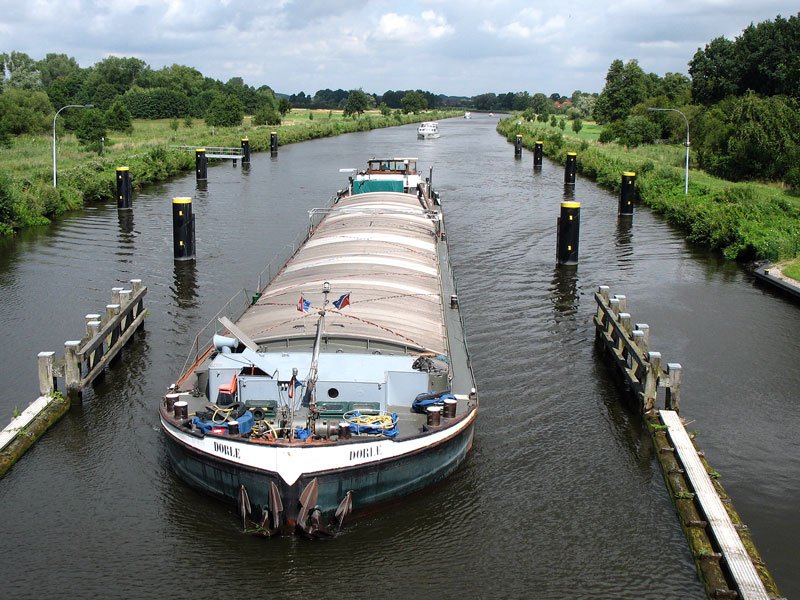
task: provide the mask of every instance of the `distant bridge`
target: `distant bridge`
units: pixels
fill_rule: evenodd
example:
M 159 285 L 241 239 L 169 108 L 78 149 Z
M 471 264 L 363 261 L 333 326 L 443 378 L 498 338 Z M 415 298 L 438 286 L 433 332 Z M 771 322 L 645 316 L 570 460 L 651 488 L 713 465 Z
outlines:
M 238 147 L 217 147 L 205 146 L 205 154 L 207 158 L 224 159 L 231 159 L 235 160 L 240 159 L 244 156 L 244 152 L 242 148 Z M 194 152 L 202 146 L 173 146 L 174 148 Z

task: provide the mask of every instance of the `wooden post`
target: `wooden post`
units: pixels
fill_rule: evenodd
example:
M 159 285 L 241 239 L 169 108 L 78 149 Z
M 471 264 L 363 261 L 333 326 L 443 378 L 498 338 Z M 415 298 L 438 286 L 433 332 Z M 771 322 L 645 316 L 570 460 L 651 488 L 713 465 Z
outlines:
M 120 292 L 125 288 L 119 287 L 112 287 L 111 289 L 112 303 L 117 304 L 121 304 L 120 299 Z
M 109 322 L 120 313 L 120 304 L 110 304 L 106 306 L 106 314 L 104 322 Z M 113 345 L 119 339 L 120 331 L 119 325 L 112 330 L 107 343 L 109 347 Z
M 610 293 L 610 287 L 605 285 L 601 285 L 598 289 L 598 293 L 600 294 L 603 299 L 605 304 L 608 305 Z
M 41 396 L 48 396 L 54 392 L 56 388 L 56 383 L 53 366 L 55 352 L 40 352 L 38 355 L 38 368 L 39 388 Z
M 679 413 L 680 409 L 680 388 L 682 377 L 682 367 L 680 363 L 668 363 L 667 367 L 667 371 L 669 378 L 669 385 L 666 392 L 665 408 Z
M 85 315 L 86 329 L 86 334 L 89 339 L 94 335 L 90 329 L 90 323 L 101 320 L 101 315 L 97 313 L 91 313 Z
M 627 299 L 625 295 L 619 295 L 619 294 L 614 296 L 618 300 L 619 304 L 618 304 L 620 313 L 621 312 L 627 312 Z
M 641 331 L 642 333 L 639 346 L 643 352 L 647 353 L 649 349 L 650 333 L 650 329 L 648 324 L 644 323 L 635 323 L 635 329 Z
M 139 293 L 142 288 L 142 279 L 131 279 L 130 281 L 132 290 L 135 295 Z M 143 295 L 139 299 L 135 308 L 132 312 L 132 316 L 134 319 L 142 312 L 143 308 Z M 143 320 L 138 327 L 141 328 L 145 325 Z
M 619 299 L 615 297 L 610 299 L 609 300 L 608 304 L 615 316 L 618 316 L 620 311 L 619 308 Z
M 648 365 L 649 365 L 644 384 L 644 395 L 642 408 L 643 414 L 650 415 L 654 414 L 657 397 L 658 379 L 661 369 L 661 354 L 658 352 L 648 352 Z
M 67 395 L 70 399 L 80 400 L 82 391 L 80 387 L 81 373 L 80 360 L 77 354 L 81 341 L 75 340 L 65 342 L 65 383 Z
M 627 335 L 630 336 L 632 331 L 631 320 L 631 315 L 626 312 L 619 312 L 619 322 L 621 326 Z

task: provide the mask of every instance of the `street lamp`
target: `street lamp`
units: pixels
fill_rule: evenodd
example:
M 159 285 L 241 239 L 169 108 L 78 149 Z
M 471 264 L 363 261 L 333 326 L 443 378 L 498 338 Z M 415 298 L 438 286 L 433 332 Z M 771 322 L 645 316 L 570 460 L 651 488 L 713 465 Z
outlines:
M 62 107 L 55 113 L 53 121 L 53 186 L 55 189 L 57 184 L 56 165 L 56 120 L 59 113 L 65 109 L 74 107 L 85 108 L 91 108 L 95 105 L 91 104 L 82 105 L 74 104 L 70 104 Z
M 688 195 L 689 165 L 689 148 L 690 144 L 689 131 L 689 123 L 685 114 L 680 110 L 672 108 L 656 108 L 652 107 L 647 109 L 649 111 L 668 111 L 680 113 L 686 123 L 686 140 L 685 144 L 686 148 L 685 167 L 685 195 Z

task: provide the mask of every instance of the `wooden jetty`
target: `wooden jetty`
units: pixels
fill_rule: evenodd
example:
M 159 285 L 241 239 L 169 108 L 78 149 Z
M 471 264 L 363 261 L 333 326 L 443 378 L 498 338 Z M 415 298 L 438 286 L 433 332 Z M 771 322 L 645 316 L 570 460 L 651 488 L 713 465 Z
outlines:
M 625 295 L 610 296 L 609 286 L 600 286 L 595 298 L 598 308 L 594 319 L 597 342 L 640 412 L 651 436 L 667 487 L 671 494 L 676 511 L 694 559 L 701 580 L 709 598 L 767 599 L 780 597 L 775 581 L 764 564 L 747 530 L 724 489 L 718 480 L 718 474 L 709 466 L 702 452 L 698 451 L 679 416 L 682 369 L 679 363 L 669 363 L 663 368 L 660 353 L 649 350 L 650 330 L 646 324 L 632 325 Z M 660 388 L 663 392 L 665 409 L 657 410 Z
M 112 303 L 106 306 L 105 315 L 93 314 L 86 315 L 86 334 L 81 340 L 65 342 L 64 359 L 55 360 L 55 352 L 42 352 L 38 354 L 39 397 L 17 415 L 0 433 L 0 477 L 54 424 L 67 412 L 73 400 L 80 399 L 83 389 L 102 373 L 105 368 L 128 342 L 136 330 L 142 326 L 146 315 L 143 304 L 147 289 L 139 279 L 132 279 L 130 289 L 118 287 L 112 288 Z M 57 380 L 59 376 L 64 378 L 66 394 L 57 391 Z

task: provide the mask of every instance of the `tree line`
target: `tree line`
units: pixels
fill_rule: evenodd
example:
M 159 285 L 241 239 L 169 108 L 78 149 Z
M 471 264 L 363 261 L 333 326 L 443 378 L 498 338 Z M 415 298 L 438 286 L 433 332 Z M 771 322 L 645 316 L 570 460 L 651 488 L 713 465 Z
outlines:
M 175 64 L 155 70 L 138 58 L 109 57 L 87 68 L 82 68 L 75 59 L 64 54 L 48 53 L 44 59 L 36 60 L 23 52 L 11 52 L 0 56 L 0 143 L 8 140 L 9 136 L 47 131 L 57 108 L 72 104 L 93 106 L 90 110 L 65 111 L 63 122 L 66 128 L 75 131 L 81 141 L 94 144 L 103 137 L 106 128 L 122 132 L 130 131 L 133 118 L 155 119 L 202 118 L 210 125 L 222 126 L 240 124 L 244 114 L 252 114 L 258 124 L 279 124 L 281 115 L 289 110 L 288 101 L 277 100 L 270 86 L 250 87 L 239 77 L 233 77 L 225 83 L 205 76 L 195 68 Z
M 783 181 L 795 189 L 800 189 L 800 14 L 787 18 L 780 17 L 749 26 L 733 40 L 719 36 L 697 51 L 688 63 L 690 78 L 670 72 L 663 77 L 645 73 L 634 59 L 624 63 L 620 60 L 613 61 L 608 70 L 604 87 L 594 106 L 593 116 L 604 128 L 599 141 L 615 141 L 632 146 L 664 139 L 679 143 L 685 140 L 687 120 L 698 166 L 711 174 L 730 180 Z M 677 112 L 647 110 L 653 108 L 669 108 L 678 110 L 686 116 L 686 122 Z

